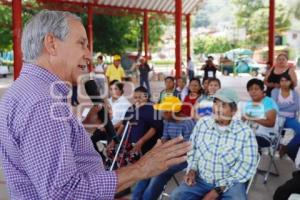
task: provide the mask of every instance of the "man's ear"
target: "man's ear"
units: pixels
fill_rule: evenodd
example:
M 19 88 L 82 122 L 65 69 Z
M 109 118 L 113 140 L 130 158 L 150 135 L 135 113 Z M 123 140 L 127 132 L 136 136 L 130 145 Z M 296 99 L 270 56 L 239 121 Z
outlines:
M 45 50 L 48 54 L 52 56 L 56 56 L 57 54 L 57 38 L 55 38 L 55 37 L 52 33 L 48 33 L 48 35 L 47 33 L 44 39 L 44 46 Z

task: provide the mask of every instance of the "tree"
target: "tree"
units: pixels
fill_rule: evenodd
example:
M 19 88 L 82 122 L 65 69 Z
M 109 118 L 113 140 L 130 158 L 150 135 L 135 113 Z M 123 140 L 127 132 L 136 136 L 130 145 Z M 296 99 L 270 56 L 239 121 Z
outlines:
M 239 27 L 245 27 L 247 36 L 248 38 L 246 43 L 252 48 L 254 48 L 259 45 L 267 43 L 267 38 L 269 27 L 268 28 L 269 10 L 269 5 L 264 5 L 264 1 L 260 0 L 251 1 L 245 0 L 232 0 L 233 4 L 234 2 L 238 9 L 236 13 L 236 22 Z M 282 5 L 283 4 L 278 3 L 275 8 L 276 17 L 275 21 L 276 27 L 276 34 L 280 34 L 285 31 L 289 30 L 290 26 L 291 26 L 289 9 Z
M 104 16 L 94 16 L 94 52 L 103 52 L 110 55 L 115 54 L 121 54 L 129 50 L 135 49 L 140 52 L 142 48 L 143 40 L 143 26 L 142 17 L 122 16 L 123 17 L 108 16 Z M 164 33 L 164 25 L 169 22 L 167 18 L 154 15 L 151 15 L 149 21 L 149 44 L 155 46 L 159 42 L 161 37 Z M 83 16 L 84 22 L 86 22 L 86 16 Z M 157 20 L 158 16 L 160 20 Z
M 267 43 L 268 37 L 268 29 L 269 29 L 268 25 L 269 8 L 261 8 L 252 14 L 251 20 L 249 24 L 249 28 L 248 32 L 250 44 L 254 47 L 258 44 L 263 44 Z M 281 34 L 289 29 L 291 25 L 290 18 L 289 14 L 286 12 L 286 8 L 281 5 L 277 5 L 279 6 L 276 6 L 276 15 L 275 22 L 276 30 L 276 34 L 280 35 Z
M 94 15 L 94 31 L 93 29 L 94 37 L 94 52 L 101 52 L 112 55 L 113 54 L 119 54 L 123 53 L 127 50 L 137 49 L 137 46 L 142 46 L 143 39 L 141 37 L 143 36 L 142 31 L 142 17 L 125 16 L 119 17 L 108 16 L 98 15 Z M 12 50 L 12 41 L 13 37 L 12 28 L 12 11 L 10 6 L 5 6 L 1 5 L 0 8 L 0 50 Z M 152 14 L 149 21 L 149 42 L 151 46 L 156 46 L 164 32 L 164 25 L 170 21 L 165 17 Z M 22 13 L 22 19 L 23 25 L 36 13 L 40 10 L 39 4 L 33 1 L 29 0 L 28 1 L 33 8 L 29 9 L 23 8 Z M 86 27 L 87 19 L 87 14 L 79 14 Z
M 7 51 L 12 50 L 13 45 L 12 47 L 13 41 L 12 43 L 13 38 L 12 21 L 12 10 L 10 6 L 8 6 L 0 5 L 0 28 L 0 51 Z M 23 9 L 22 14 L 22 23 L 25 24 L 28 20 L 28 19 L 32 17 L 32 16 L 36 11 L 33 10 Z
M 230 49 L 237 48 L 237 45 L 233 44 L 227 39 L 223 37 L 207 36 L 203 36 L 205 37 L 199 37 L 195 39 L 194 46 L 194 50 L 195 54 L 204 54 L 219 53 L 223 53 L 230 50 Z
M 250 0 L 252 1 L 246 0 L 232 0 L 232 2 L 237 6 L 237 10 L 236 14 L 235 12 L 237 25 L 241 27 L 245 27 L 247 32 L 249 31 L 248 25 L 251 21 L 252 20 L 251 18 L 254 12 L 264 7 L 263 0 Z
M 300 20 L 300 1 L 299 1 L 295 4 L 294 9 L 294 17 L 299 20 Z

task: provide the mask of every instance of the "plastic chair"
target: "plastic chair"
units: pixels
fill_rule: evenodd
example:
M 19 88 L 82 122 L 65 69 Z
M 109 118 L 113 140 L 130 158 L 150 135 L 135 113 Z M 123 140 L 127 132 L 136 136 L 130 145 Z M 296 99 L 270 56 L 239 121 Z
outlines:
M 266 184 L 269 176 L 270 174 L 275 176 L 279 176 L 279 171 L 275 162 L 275 154 L 279 146 L 283 131 L 284 127 L 285 119 L 284 117 L 277 116 L 276 119 L 275 125 L 273 130 L 274 131 L 269 134 L 272 136 L 269 140 L 268 153 L 269 157 L 270 155 L 270 160 L 268 164 L 267 170 L 264 170 L 258 169 L 258 172 L 265 173 L 264 182 L 262 183 Z M 271 172 L 271 168 L 273 164 L 274 170 L 275 168 L 275 173 Z M 263 147 L 257 147 L 259 148 L 259 152 L 261 152 L 262 148 Z M 260 126 L 259 124 L 258 127 Z

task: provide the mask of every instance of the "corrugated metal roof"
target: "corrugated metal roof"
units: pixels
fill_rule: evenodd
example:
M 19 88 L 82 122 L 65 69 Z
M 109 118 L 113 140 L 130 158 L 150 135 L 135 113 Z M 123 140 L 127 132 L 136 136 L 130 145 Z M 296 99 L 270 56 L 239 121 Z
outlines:
M 107 10 L 109 12 L 112 10 L 119 10 L 124 11 L 128 13 L 135 13 L 144 11 L 173 14 L 175 13 L 175 0 L 37 0 L 37 2 L 46 3 L 72 3 L 81 5 L 86 4 L 90 4 L 97 7 Z M 182 6 L 183 14 L 192 14 L 199 10 L 204 0 L 182 0 Z M 0 4 L 11 4 L 11 0 L 0 0 Z M 28 0 L 23 0 L 24 4 L 33 2 Z
M 162 13 L 175 13 L 175 0 L 38 0 L 38 1 L 42 2 L 46 2 L 48 3 L 53 2 L 80 3 L 89 3 L 95 6 L 100 7 L 106 7 L 112 9 L 119 9 L 139 11 L 146 11 Z M 191 14 L 198 10 L 204 0 L 182 0 L 182 4 L 183 14 Z

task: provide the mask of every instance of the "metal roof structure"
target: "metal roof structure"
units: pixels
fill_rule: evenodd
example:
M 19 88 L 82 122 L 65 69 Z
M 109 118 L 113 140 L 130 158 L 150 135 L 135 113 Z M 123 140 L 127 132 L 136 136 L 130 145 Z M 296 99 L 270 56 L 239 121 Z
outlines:
M 176 77 L 181 77 L 181 64 L 182 56 L 181 52 L 182 38 L 181 40 L 182 22 L 183 16 L 186 16 L 187 36 L 187 57 L 191 56 L 190 55 L 190 15 L 196 12 L 205 0 L 35 0 L 39 4 L 35 9 L 67 10 L 73 12 L 87 12 L 88 16 L 88 21 L 87 32 L 90 46 L 89 47 L 91 52 L 93 52 L 93 14 L 119 15 L 123 16 L 130 15 L 143 15 L 144 19 L 143 31 L 144 33 L 145 56 L 148 57 L 148 13 L 167 14 L 174 15 L 175 19 L 175 47 L 176 61 L 175 65 L 176 71 Z M 14 35 L 13 39 L 14 43 L 13 47 L 14 49 L 14 78 L 17 78 L 21 69 L 22 63 L 21 40 L 22 18 L 21 14 L 22 12 L 22 7 L 35 7 L 32 0 L 5 0 L 0 0 L 0 4 L 8 5 L 12 6 L 13 29 Z
M 175 0 L 38 0 L 38 2 L 47 3 L 66 3 L 82 5 L 86 5 L 88 4 L 94 7 L 104 8 L 108 9 L 112 9 L 127 10 L 131 12 L 144 12 L 144 11 L 160 13 L 171 14 L 175 14 Z M 192 14 L 196 12 L 200 7 L 204 0 L 182 0 L 182 15 Z

